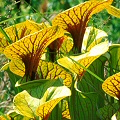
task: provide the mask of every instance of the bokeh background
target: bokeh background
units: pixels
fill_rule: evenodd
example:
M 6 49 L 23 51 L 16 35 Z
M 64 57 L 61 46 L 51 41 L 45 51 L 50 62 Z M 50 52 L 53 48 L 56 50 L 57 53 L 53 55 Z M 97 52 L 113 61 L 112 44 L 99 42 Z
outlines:
M 32 19 L 38 22 L 44 21 L 43 16 L 43 15 L 49 19 L 53 17 L 58 13 L 69 8 L 74 6 L 82 2 L 87 1 L 85 0 L 0 0 L 0 24 L 2 27 L 6 27 L 12 24 L 21 22 L 26 20 L 27 19 Z M 120 42 L 120 19 L 114 17 L 110 15 L 105 10 L 93 16 L 89 24 L 96 27 L 104 30 L 108 33 L 109 37 L 109 40 L 116 43 Z M 118 0 L 114 0 L 113 5 L 117 7 L 118 8 L 120 8 L 120 1 Z

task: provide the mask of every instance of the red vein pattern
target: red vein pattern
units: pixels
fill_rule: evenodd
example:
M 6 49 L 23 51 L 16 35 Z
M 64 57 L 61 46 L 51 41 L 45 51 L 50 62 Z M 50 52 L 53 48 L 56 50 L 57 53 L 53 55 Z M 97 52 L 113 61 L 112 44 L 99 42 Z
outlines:
M 65 30 L 71 33 L 72 37 L 73 37 L 74 45 L 78 49 L 79 53 L 81 51 L 81 47 L 83 39 L 87 24 L 88 24 L 89 20 L 92 16 L 92 15 L 97 13 L 101 11 L 107 7 L 107 6 L 111 4 L 113 0 L 97 1 L 97 0 L 95 1 L 88 1 L 78 5 L 59 14 L 54 18 L 52 22 L 54 24 L 52 25 L 57 25 L 62 27 Z
M 37 72 L 38 70 L 39 75 L 41 75 L 40 78 L 45 79 L 56 79 L 60 78 L 63 79 L 64 83 L 64 85 L 68 86 L 69 88 L 71 86 L 72 82 L 72 77 L 67 71 L 57 64 L 50 62 L 43 61 L 41 60 L 39 64 L 38 68 Z
M 19 61 L 20 60 L 24 63 L 25 67 L 25 75 L 31 79 L 35 79 L 35 75 L 39 62 L 39 60 L 41 56 L 44 52 L 46 47 L 52 42 L 58 38 L 63 36 L 64 34 L 62 29 L 57 26 L 53 26 L 55 27 L 50 27 L 34 33 L 35 34 L 31 34 L 12 44 L 7 47 L 6 48 L 4 52 L 5 55 L 9 58 L 13 60 L 14 59 Z
M 58 98 L 48 101 L 50 102 L 46 102 L 45 104 L 39 106 L 36 111 L 37 115 L 39 116 L 44 120 L 48 120 L 49 117 L 51 112 L 56 105 L 64 98 L 66 97 L 60 97 L 62 98 Z
M 41 103 L 39 107 L 36 109 L 36 115 L 40 116 L 42 119 L 47 120 L 48 120 L 50 114 L 55 106 L 63 99 L 69 96 L 71 96 L 71 92 L 70 89 L 65 86 L 60 86 L 62 87 L 54 87 L 48 88 L 46 92 L 43 97 L 45 101 L 46 102 Z
M 71 119 L 69 110 L 68 103 L 66 100 L 63 100 L 62 113 L 62 117 L 63 119 L 68 118 L 66 119 Z
M 30 20 L 27 20 L 27 21 L 14 25 L 4 29 L 7 34 L 13 43 L 22 38 L 28 35 L 38 31 L 47 27 L 46 26 L 44 23 L 39 24 L 34 22 Z M 6 47 L 10 44 L 8 42 L 2 33 L 0 33 L 0 52 L 3 52 L 5 48 Z
M 116 74 L 115 74 L 112 76 L 111 76 L 105 80 L 103 84 L 102 85 L 102 89 L 108 94 L 113 97 L 120 99 L 120 72 Z
M 77 61 L 79 63 L 85 67 L 88 68 L 94 60 L 96 60 L 100 55 L 96 56 L 86 56 L 86 58 L 81 59 Z M 78 74 L 81 78 L 83 76 L 86 71 L 86 70 L 79 65 L 78 64 L 74 64 L 72 67 L 76 74 Z

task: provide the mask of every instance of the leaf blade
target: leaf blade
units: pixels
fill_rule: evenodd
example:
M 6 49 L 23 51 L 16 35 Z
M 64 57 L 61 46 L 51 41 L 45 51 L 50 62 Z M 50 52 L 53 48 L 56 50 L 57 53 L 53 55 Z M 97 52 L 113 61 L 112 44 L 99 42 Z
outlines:
M 36 72 L 39 62 L 40 59 L 42 55 L 45 51 L 46 47 L 52 42 L 58 38 L 64 35 L 64 34 L 63 30 L 60 27 L 56 26 L 52 26 L 54 27 L 50 27 L 34 33 L 27 36 L 18 41 L 7 47 L 6 48 L 4 51 L 4 54 L 9 58 L 12 60 L 16 60 L 20 62 L 21 60 L 24 64 L 25 68 L 25 75 L 31 79 L 35 79 L 34 77 L 35 77 L 34 75 Z M 33 75 L 33 78 L 32 77 Z
M 46 25 L 44 23 L 38 24 L 30 20 L 26 20 L 25 22 L 19 23 L 17 24 L 4 29 L 6 35 L 8 36 L 7 38 L 4 37 L 4 33 L 3 35 L 1 31 L 0 36 L 0 52 L 3 53 L 4 49 L 9 45 L 10 45 L 11 42 L 12 44 L 13 43 L 26 36 L 33 33 L 45 28 L 46 28 Z M 10 42 L 9 44 L 9 41 L 7 41 L 8 37 L 9 37 L 10 41 Z
M 60 101 L 66 97 L 70 96 L 71 94 L 70 89 L 64 86 L 60 87 L 54 87 L 48 88 L 48 89 L 44 95 L 43 98 L 46 97 L 46 101 L 48 101 L 42 104 L 37 108 L 36 113 L 37 115 L 44 119 L 48 119 L 50 114 L 53 109 L 58 103 Z
M 50 80 L 55 79 L 62 79 L 63 80 L 63 84 L 66 86 L 70 87 L 72 83 L 72 78 L 71 74 L 67 72 L 67 71 L 57 64 L 50 62 L 43 61 L 41 60 L 38 67 L 38 74 L 41 75 L 42 79 L 52 79 Z
M 115 7 L 111 5 L 109 5 L 106 9 L 108 13 L 118 18 L 120 18 L 120 9 L 118 9 Z
M 19 93 L 15 96 L 13 101 L 14 103 L 14 109 L 16 113 L 17 111 L 17 113 L 27 117 L 30 118 L 35 118 L 35 111 L 40 102 L 40 100 L 36 98 L 31 97 L 27 91 L 25 90 Z
M 78 5 L 65 11 L 60 13 L 52 20 L 52 24 L 55 25 L 61 26 L 63 29 L 71 33 L 71 34 L 73 38 L 75 50 L 76 49 L 79 51 L 77 52 L 81 52 L 82 43 L 85 31 L 88 23 L 93 14 L 95 14 L 101 11 L 111 4 L 112 4 L 113 0 L 109 0 L 103 1 L 105 0 L 99 1 L 98 1 L 90 0 L 92 1 L 88 1 Z
M 109 77 L 104 81 L 102 85 L 102 89 L 108 94 L 113 97 L 116 98 L 120 99 L 120 89 L 119 85 L 120 79 L 120 72 L 118 73 L 117 73 Z

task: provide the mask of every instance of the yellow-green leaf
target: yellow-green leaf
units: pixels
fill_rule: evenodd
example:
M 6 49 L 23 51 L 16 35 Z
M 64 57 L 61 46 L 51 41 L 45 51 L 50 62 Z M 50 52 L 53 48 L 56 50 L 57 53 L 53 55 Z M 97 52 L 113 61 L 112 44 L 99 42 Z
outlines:
M 64 118 L 71 119 L 69 109 L 68 107 L 63 113 L 62 111 L 62 117 Z
M 87 24 L 88 24 L 88 22 L 92 16 L 92 15 L 97 13 L 101 11 L 111 4 L 112 4 L 113 0 L 101 0 L 103 1 L 95 0 L 97 1 L 91 0 L 93 1 L 88 1 L 73 7 L 74 8 L 71 8 L 67 10 L 60 13 L 53 19 L 52 24 L 55 25 L 61 26 L 63 29 L 71 33 L 72 37 L 73 37 L 74 45 L 74 46 L 78 48 L 78 51 L 81 51 L 81 48 L 83 39 Z
M 117 73 L 109 77 L 104 81 L 102 85 L 102 89 L 108 94 L 113 97 L 120 99 L 120 86 L 119 88 L 120 82 L 120 72 L 118 73 Z
M 30 96 L 28 92 L 24 90 L 25 91 L 23 91 L 19 93 L 15 96 L 13 101 L 14 105 L 14 109 L 16 113 L 20 114 L 29 118 L 35 118 L 36 117 L 35 114 L 36 109 L 39 105 L 40 104 L 40 100 L 36 98 L 34 98 L 31 96 Z
M 44 52 L 47 46 L 52 42 L 58 38 L 64 35 L 64 34 L 63 30 L 60 27 L 56 26 L 52 26 L 54 27 L 50 27 L 34 33 L 35 34 L 31 34 L 12 44 L 5 48 L 7 49 L 4 50 L 4 54 L 9 58 L 12 60 L 22 61 L 24 63 L 25 67 L 25 74 L 26 76 L 31 78 L 34 79 L 35 75 L 39 62 L 39 60 Z M 17 69 L 17 65 L 18 64 L 14 65 Z
M 0 72 L 5 70 L 9 67 L 9 63 L 7 63 L 3 66 L 2 67 L 0 70 Z
M 6 116 L 0 116 L 0 120 L 12 120 L 11 119 L 9 115 L 4 115 Z M 7 118 L 8 119 L 6 119 L 6 118 Z
M 82 51 L 81 49 L 82 52 L 86 51 L 90 51 L 90 49 L 101 42 L 103 38 L 107 37 L 108 36 L 107 33 L 101 30 L 94 27 L 87 27 L 84 35 L 82 46 Z
M 64 57 L 60 59 L 58 59 L 58 63 L 64 67 L 68 69 L 72 72 L 78 74 L 80 76 L 82 76 L 85 71 L 84 68 L 79 65 L 75 63 L 70 59 L 71 58 L 83 66 L 87 68 L 89 67 L 91 63 L 99 57 L 106 52 L 107 52 L 108 48 L 108 42 L 105 42 L 101 43 L 95 46 L 88 52 L 84 54 L 77 56 L 70 56 L 70 58 L 69 57 Z
M 44 23 L 39 24 L 34 22 L 35 21 L 28 20 L 27 21 L 14 25 L 4 29 L 5 33 L 6 32 L 10 39 L 13 43 L 22 38 L 28 35 L 36 32 L 47 27 L 46 26 Z M 2 33 L 0 33 L 0 52 L 1 54 L 4 50 L 6 46 L 7 47 L 9 44 L 9 43 L 6 39 Z
M 72 77 L 67 71 L 57 64 L 50 62 L 43 61 L 41 60 L 39 64 L 38 69 L 37 71 L 40 76 L 40 78 L 45 79 L 52 79 L 50 80 L 55 79 L 61 78 L 62 80 L 63 78 L 63 84 L 66 86 L 70 87 L 72 83 Z
M 114 44 L 110 45 L 109 49 L 110 57 L 111 55 L 110 59 L 110 63 L 113 70 L 113 71 L 118 72 L 120 71 L 120 44 Z
M 25 116 L 23 116 L 17 113 L 13 110 L 10 110 L 8 113 L 8 114 L 11 118 L 13 120 L 29 120 L 31 119 Z
M 11 71 L 15 74 L 21 76 L 22 78 L 25 74 L 25 67 L 24 63 L 20 60 L 13 60 L 9 63 L 10 71 Z
M 68 106 L 68 102 L 65 100 L 63 100 L 62 113 L 62 118 L 64 118 L 71 119 L 69 110 Z
M 42 119 L 46 119 L 47 120 L 48 119 L 50 114 L 55 106 L 63 99 L 71 95 L 71 93 L 70 89 L 65 86 L 60 86 L 62 87 L 52 87 L 48 88 L 43 97 L 46 101 L 47 102 L 44 102 L 41 104 L 40 105 L 37 109 L 36 112 L 36 114 L 42 118 Z
M 120 9 L 118 9 L 115 7 L 111 5 L 109 5 L 106 9 L 108 13 L 118 18 L 120 18 Z
M 71 37 L 67 36 L 64 35 L 64 39 L 62 44 L 60 48 L 61 55 L 62 54 L 66 54 L 72 49 L 73 45 L 73 39 Z

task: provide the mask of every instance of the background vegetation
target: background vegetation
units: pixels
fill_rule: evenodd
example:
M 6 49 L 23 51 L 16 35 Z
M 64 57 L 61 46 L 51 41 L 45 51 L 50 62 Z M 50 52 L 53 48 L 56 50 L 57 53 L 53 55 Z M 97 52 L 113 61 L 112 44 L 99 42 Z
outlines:
M 38 22 L 44 21 L 43 16 L 48 18 L 49 19 L 53 17 L 55 17 L 53 16 L 61 11 L 65 10 L 78 4 L 87 0 L 25 0 L 5 0 L 7 1 L 0 0 L 0 25 L 3 27 L 9 26 L 9 25 L 18 23 L 27 20 L 25 19 L 30 19 L 30 18 Z M 118 30 L 120 29 L 119 20 L 119 19 L 109 15 L 106 11 L 102 11 L 102 12 L 94 16 L 90 23 L 91 25 L 96 26 L 96 27 L 101 29 L 101 28 L 106 31 L 109 35 L 109 40 L 116 43 L 119 42 L 120 42 L 120 38 Z M 118 0 L 114 0 L 113 4 L 114 4 L 115 7 L 120 8 L 120 1 Z

